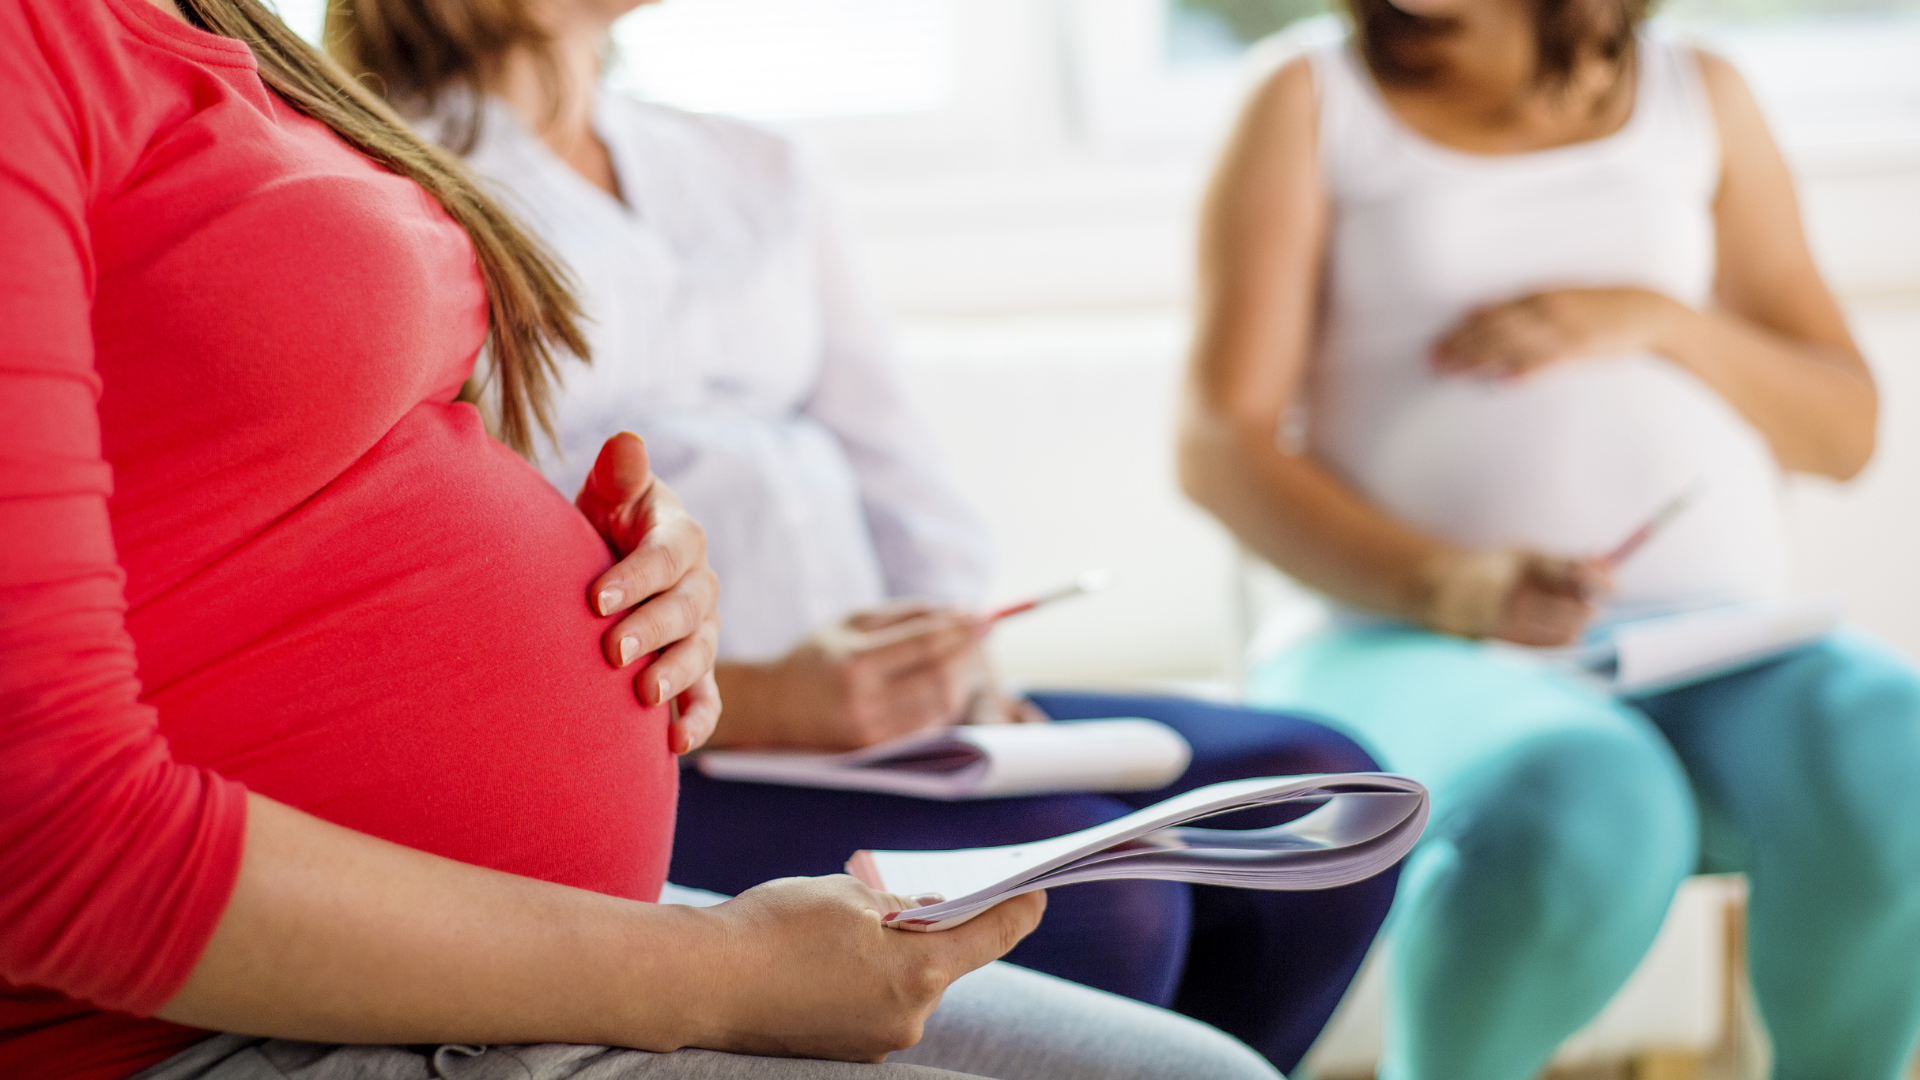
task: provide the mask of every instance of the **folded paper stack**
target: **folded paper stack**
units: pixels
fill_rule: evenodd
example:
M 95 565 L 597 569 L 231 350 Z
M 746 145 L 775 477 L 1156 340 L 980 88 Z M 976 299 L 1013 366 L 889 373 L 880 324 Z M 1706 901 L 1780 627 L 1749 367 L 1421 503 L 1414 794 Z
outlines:
M 943 901 L 892 915 L 888 924 L 904 929 L 938 930 L 958 925 L 1010 896 L 1085 881 L 1147 878 L 1270 890 L 1307 890 L 1337 887 L 1373 876 L 1400 861 L 1419 839 L 1430 812 L 1426 788 L 1407 777 L 1382 772 L 1240 779 L 1199 788 L 1100 826 L 1034 843 L 1001 847 L 938 851 L 859 851 L 848 862 L 847 871 L 870 886 L 901 896 L 940 895 Z M 1306 815 L 1281 825 L 1255 830 L 1195 828 L 1190 823 L 1245 809 L 1283 804 L 1314 806 Z

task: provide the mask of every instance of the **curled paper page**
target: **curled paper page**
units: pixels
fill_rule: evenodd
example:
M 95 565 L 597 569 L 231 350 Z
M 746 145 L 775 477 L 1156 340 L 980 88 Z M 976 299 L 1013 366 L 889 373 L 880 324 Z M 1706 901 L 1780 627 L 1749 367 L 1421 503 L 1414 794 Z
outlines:
M 848 753 L 830 754 L 784 751 L 706 751 L 695 757 L 696 766 L 707 776 L 724 780 L 878 792 L 947 800 L 1005 797 L 1049 792 L 1150 790 L 1168 785 L 1182 776 L 1191 758 L 1191 748 L 1173 728 L 1144 718 L 1112 718 L 1048 723 L 940 727 Z
M 1541 649 L 1498 643 L 1489 646 L 1510 655 L 1537 659 L 1621 697 L 1641 696 L 1693 684 L 1759 664 L 1826 636 L 1840 626 L 1844 604 L 1830 594 L 1722 604 L 1624 620 L 1596 628 L 1588 641 L 1573 646 Z
M 894 915 L 887 924 L 903 929 L 938 930 L 956 926 L 1013 895 L 1083 881 L 1148 878 L 1271 890 L 1301 890 L 1337 887 L 1375 875 L 1401 860 L 1420 838 L 1430 811 L 1427 790 L 1413 779 L 1385 772 L 1242 779 L 1203 787 L 1094 828 L 1029 844 L 943 851 L 860 851 L 847 864 L 848 872 L 873 887 L 899 895 L 937 894 L 950 899 Z M 1191 827 L 1190 823 L 1252 807 L 1302 803 L 1319 805 L 1299 819 L 1266 829 L 1232 830 Z

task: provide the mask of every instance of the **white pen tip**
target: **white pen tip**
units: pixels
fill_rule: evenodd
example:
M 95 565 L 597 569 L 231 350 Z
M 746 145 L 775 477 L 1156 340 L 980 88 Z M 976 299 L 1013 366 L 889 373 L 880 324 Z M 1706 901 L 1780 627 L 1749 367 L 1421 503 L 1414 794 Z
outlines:
M 1101 568 L 1088 571 L 1080 575 L 1077 581 L 1077 585 L 1082 592 L 1096 592 L 1110 587 L 1114 576 L 1109 569 Z

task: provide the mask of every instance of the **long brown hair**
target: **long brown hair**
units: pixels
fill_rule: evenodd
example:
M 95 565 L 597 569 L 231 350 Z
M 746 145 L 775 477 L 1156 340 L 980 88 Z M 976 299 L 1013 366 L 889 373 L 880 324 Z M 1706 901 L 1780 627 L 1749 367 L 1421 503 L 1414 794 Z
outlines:
M 562 80 L 547 48 L 547 33 L 528 16 L 526 0 L 333 0 L 328 4 L 323 37 L 326 49 L 346 70 L 410 116 L 438 114 L 453 90 L 458 108 L 447 111 L 441 141 L 458 155 L 470 152 L 478 140 L 483 95 L 499 77 L 503 58 L 514 48 L 529 48 L 557 116 L 563 94 Z
M 472 242 L 491 306 L 487 348 L 491 362 L 489 413 L 499 439 L 523 455 L 531 454 L 535 429 L 553 438 L 548 397 L 558 369 L 557 348 L 586 359 L 588 346 L 578 327 L 580 308 L 557 263 L 529 233 L 485 195 L 457 158 L 415 135 L 387 104 L 291 31 L 256 0 L 178 0 L 187 17 L 202 29 L 246 43 L 255 55 L 262 80 L 298 111 L 326 125 L 351 145 L 386 168 L 419 184 L 463 227 Z
M 1581 59 L 1593 56 L 1614 66 L 1622 75 L 1633 67 L 1636 29 L 1649 13 L 1649 0 L 1532 0 L 1536 48 L 1535 85 L 1552 90 L 1566 89 Z M 1427 46 L 1455 30 L 1453 20 L 1419 16 L 1401 10 L 1389 0 L 1346 0 L 1361 49 L 1370 69 L 1383 83 L 1416 84 L 1435 74 L 1432 62 L 1424 57 Z

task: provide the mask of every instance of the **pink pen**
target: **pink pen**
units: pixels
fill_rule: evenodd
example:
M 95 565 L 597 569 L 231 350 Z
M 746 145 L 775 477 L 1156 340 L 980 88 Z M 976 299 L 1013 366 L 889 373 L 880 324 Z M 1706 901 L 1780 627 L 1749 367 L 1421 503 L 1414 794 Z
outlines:
M 1598 561 L 1608 569 L 1615 569 L 1668 525 L 1696 500 L 1701 485 L 1697 481 L 1685 488 L 1665 504 L 1649 519 Z
M 1086 571 L 1068 585 L 999 608 L 985 614 L 982 619 L 989 624 L 997 622 L 1005 618 L 1033 610 L 1041 606 L 1082 594 L 1099 591 L 1110 586 L 1112 577 L 1110 571 L 1103 569 Z
M 1069 585 L 995 609 L 980 616 L 980 627 L 982 631 L 1001 620 L 1070 597 L 1104 589 L 1111 584 L 1111 573 L 1104 569 L 1085 572 Z M 929 615 L 910 618 L 878 630 L 852 633 L 843 638 L 847 654 L 859 654 L 894 645 L 929 632 L 945 624 L 945 615 Z

